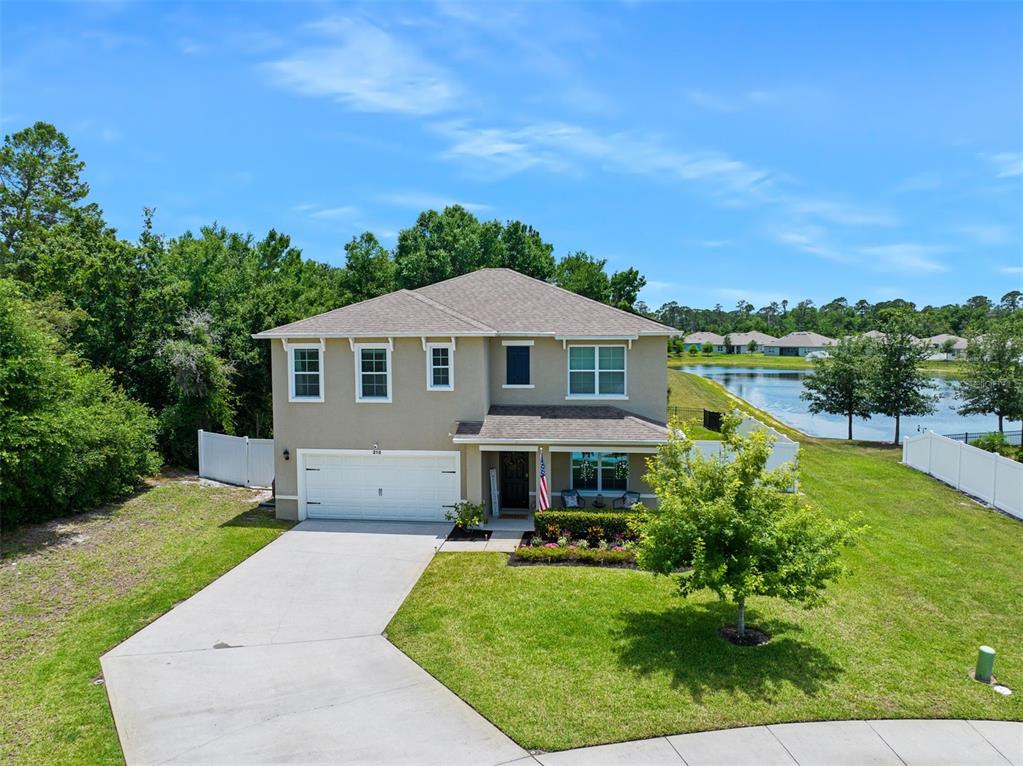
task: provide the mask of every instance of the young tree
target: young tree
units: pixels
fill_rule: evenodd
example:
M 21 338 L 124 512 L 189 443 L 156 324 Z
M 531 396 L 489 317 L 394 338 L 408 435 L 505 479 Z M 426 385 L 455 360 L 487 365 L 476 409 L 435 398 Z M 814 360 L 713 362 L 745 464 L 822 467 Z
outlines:
M 725 353 L 729 354 L 733 353 L 734 347 L 730 335 L 726 334 L 724 337 L 724 343 Z
M 951 338 L 946 338 L 943 342 L 941 346 L 941 350 L 944 355 L 946 360 L 950 359 L 952 354 L 954 351 L 955 341 Z
M 695 344 L 691 344 L 688 349 L 688 354 L 692 357 L 698 354 L 699 350 Z
M 701 345 L 701 350 L 704 355 L 710 355 L 713 351 L 713 345 L 709 342 L 705 342 Z
M 889 311 L 882 325 L 884 334 L 875 346 L 871 391 L 872 411 L 895 418 L 895 428 L 893 444 L 899 445 L 901 417 L 905 415 L 926 415 L 934 411 L 935 397 L 928 391 L 935 386 L 929 376 L 921 370 L 920 365 L 929 357 L 929 348 L 910 333 L 911 315 L 903 309 Z
M 1023 313 L 1017 312 L 1003 319 L 990 323 L 987 333 L 971 340 L 967 349 L 967 366 L 965 376 L 956 385 L 958 395 L 965 402 L 958 410 L 959 414 L 995 414 L 998 418 L 998 432 L 1004 431 L 1004 419 L 1023 420 Z
M 757 341 L 752 337 L 747 344 L 747 349 L 750 354 L 756 353 L 759 348 Z
M 843 520 L 832 519 L 806 503 L 798 494 L 789 491 L 798 475 L 795 467 L 765 468 L 774 440 L 762 428 L 743 436 L 737 431 L 741 419 L 733 412 L 724 417 L 722 425 L 722 454 L 705 458 L 674 421 L 666 444 L 660 447 L 645 478 L 659 499 L 660 510 L 649 514 L 639 526 L 640 539 L 637 560 L 641 568 L 669 577 L 685 567 L 692 570 L 677 577 L 683 597 L 705 588 L 737 605 L 737 631 L 740 639 L 746 636 L 745 611 L 749 597 L 770 596 L 811 606 L 821 602 L 826 584 L 846 571 L 839 554 L 842 546 L 851 544 L 859 531 Z
M 853 439 L 853 417 L 869 419 L 871 415 L 872 358 L 870 341 L 862 336 L 840 338 L 837 345 L 830 347 L 828 355 L 814 360 L 814 372 L 804 380 L 801 398 L 808 402 L 808 410 L 812 413 L 825 413 L 846 415 L 848 423 L 847 439 Z

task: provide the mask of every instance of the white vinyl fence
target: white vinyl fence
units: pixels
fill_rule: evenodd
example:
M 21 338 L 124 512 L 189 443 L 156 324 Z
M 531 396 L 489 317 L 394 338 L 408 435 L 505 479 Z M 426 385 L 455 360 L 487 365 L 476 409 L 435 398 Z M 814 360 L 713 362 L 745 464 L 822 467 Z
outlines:
M 739 427 L 739 433 L 746 434 L 757 429 L 764 429 L 776 439 L 766 465 L 767 469 L 771 470 L 777 468 L 786 463 L 797 463 L 799 448 L 799 443 L 773 428 L 749 416 L 745 416 Z M 722 450 L 722 442 L 717 440 L 696 440 L 695 445 L 704 456 L 718 455 Z
M 903 440 L 903 464 L 928 474 L 1015 517 L 1023 519 L 1023 464 L 1010 459 L 931 432 L 916 435 Z
M 246 486 L 270 487 L 274 478 L 274 455 L 272 439 L 254 439 L 207 432 L 198 430 L 199 476 L 225 483 Z

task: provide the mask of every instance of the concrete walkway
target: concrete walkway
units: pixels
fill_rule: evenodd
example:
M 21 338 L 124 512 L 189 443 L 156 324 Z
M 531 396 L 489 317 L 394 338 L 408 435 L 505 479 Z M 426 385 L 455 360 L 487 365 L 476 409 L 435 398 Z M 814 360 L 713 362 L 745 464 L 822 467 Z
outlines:
M 346 764 L 527 764 L 547 766 L 757 764 L 894 765 L 991 764 L 1023 766 L 1023 723 L 971 721 L 890 721 L 790 724 L 681 735 L 531 756 L 393 646 L 381 634 L 449 531 L 448 524 L 303 522 L 100 659 L 114 716 L 127 763 L 263 764 L 267 763 Z
M 128 766 L 162 763 L 501 764 L 521 758 L 531 761 L 529 755 L 380 635 L 448 533 L 449 524 L 303 522 L 100 659 L 113 713 Z
M 545 766 L 773 766 L 1023 766 L 1023 722 L 936 720 L 880 720 L 781 724 L 680 735 L 537 755 L 535 760 Z

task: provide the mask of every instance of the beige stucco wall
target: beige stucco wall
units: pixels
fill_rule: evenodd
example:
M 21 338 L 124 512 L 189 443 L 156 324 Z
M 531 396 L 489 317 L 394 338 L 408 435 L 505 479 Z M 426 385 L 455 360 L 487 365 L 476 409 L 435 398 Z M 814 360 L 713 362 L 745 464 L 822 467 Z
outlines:
M 631 349 L 627 350 L 627 399 L 614 398 L 602 399 L 567 399 L 568 353 L 561 342 L 545 336 L 535 339 L 531 349 L 530 368 L 531 389 L 503 388 L 506 377 L 506 356 L 503 342 L 510 338 L 489 338 L 489 391 L 491 404 L 526 405 L 606 404 L 615 406 L 662 422 L 666 421 L 667 403 L 664 371 L 667 348 L 666 337 L 643 337 L 633 341 Z M 574 344 L 570 341 L 569 345 L 588 345 L 586 341 Z
M 272 341 L 272 363 L 276 490 L 278 495 L 297 495 L 296 451 L 301 448 L 370 449 L 376 442 L 382 450 L 454 450 L 450 435 L 457 420 L 482 420 L 487 409 L 486 347 L 484 338 L 457 338 L 454 359 L 454 391 L 429 391 L 426 387 L 426 358 L 420 338 L 395 338 L 392 356 L 392 401 L 388 403 L 355 402 L 355 357 L 346 339 L 327 339 L 324 357 L 324 402 L 289 402 L 287 355 L 279 340 Z M 472 490 L 479 499 L 480 486 L 476 480 L 468 478 L 472 469 L 478 477 L 479 455 L 475 447 L 461 448 L 461 476 L 463 497 Z M 278 513 L 283 517 L 293 517 L 297 510 L 296 501 L 278 499 Z M 386 339 L 360 338 L 357 342 L 378 342 Z M 285 447 L 292 453 L 289 461 L 282 459 Z M 429 338 L 443 343 L 448 338 Z

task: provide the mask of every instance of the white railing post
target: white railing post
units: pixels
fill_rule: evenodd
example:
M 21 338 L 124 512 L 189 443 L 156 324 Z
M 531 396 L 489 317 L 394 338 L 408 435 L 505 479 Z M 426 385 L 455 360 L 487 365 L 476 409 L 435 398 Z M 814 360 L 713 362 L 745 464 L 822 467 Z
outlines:
M 249 436 L 244 436 L 245 456 L 245 486 L 247 487 L 251 486 L 251 462 L 250 451 Z
M 204 431 L 200 428 L 198 431 L 198 470 L 200 478 L 204 476 Z

